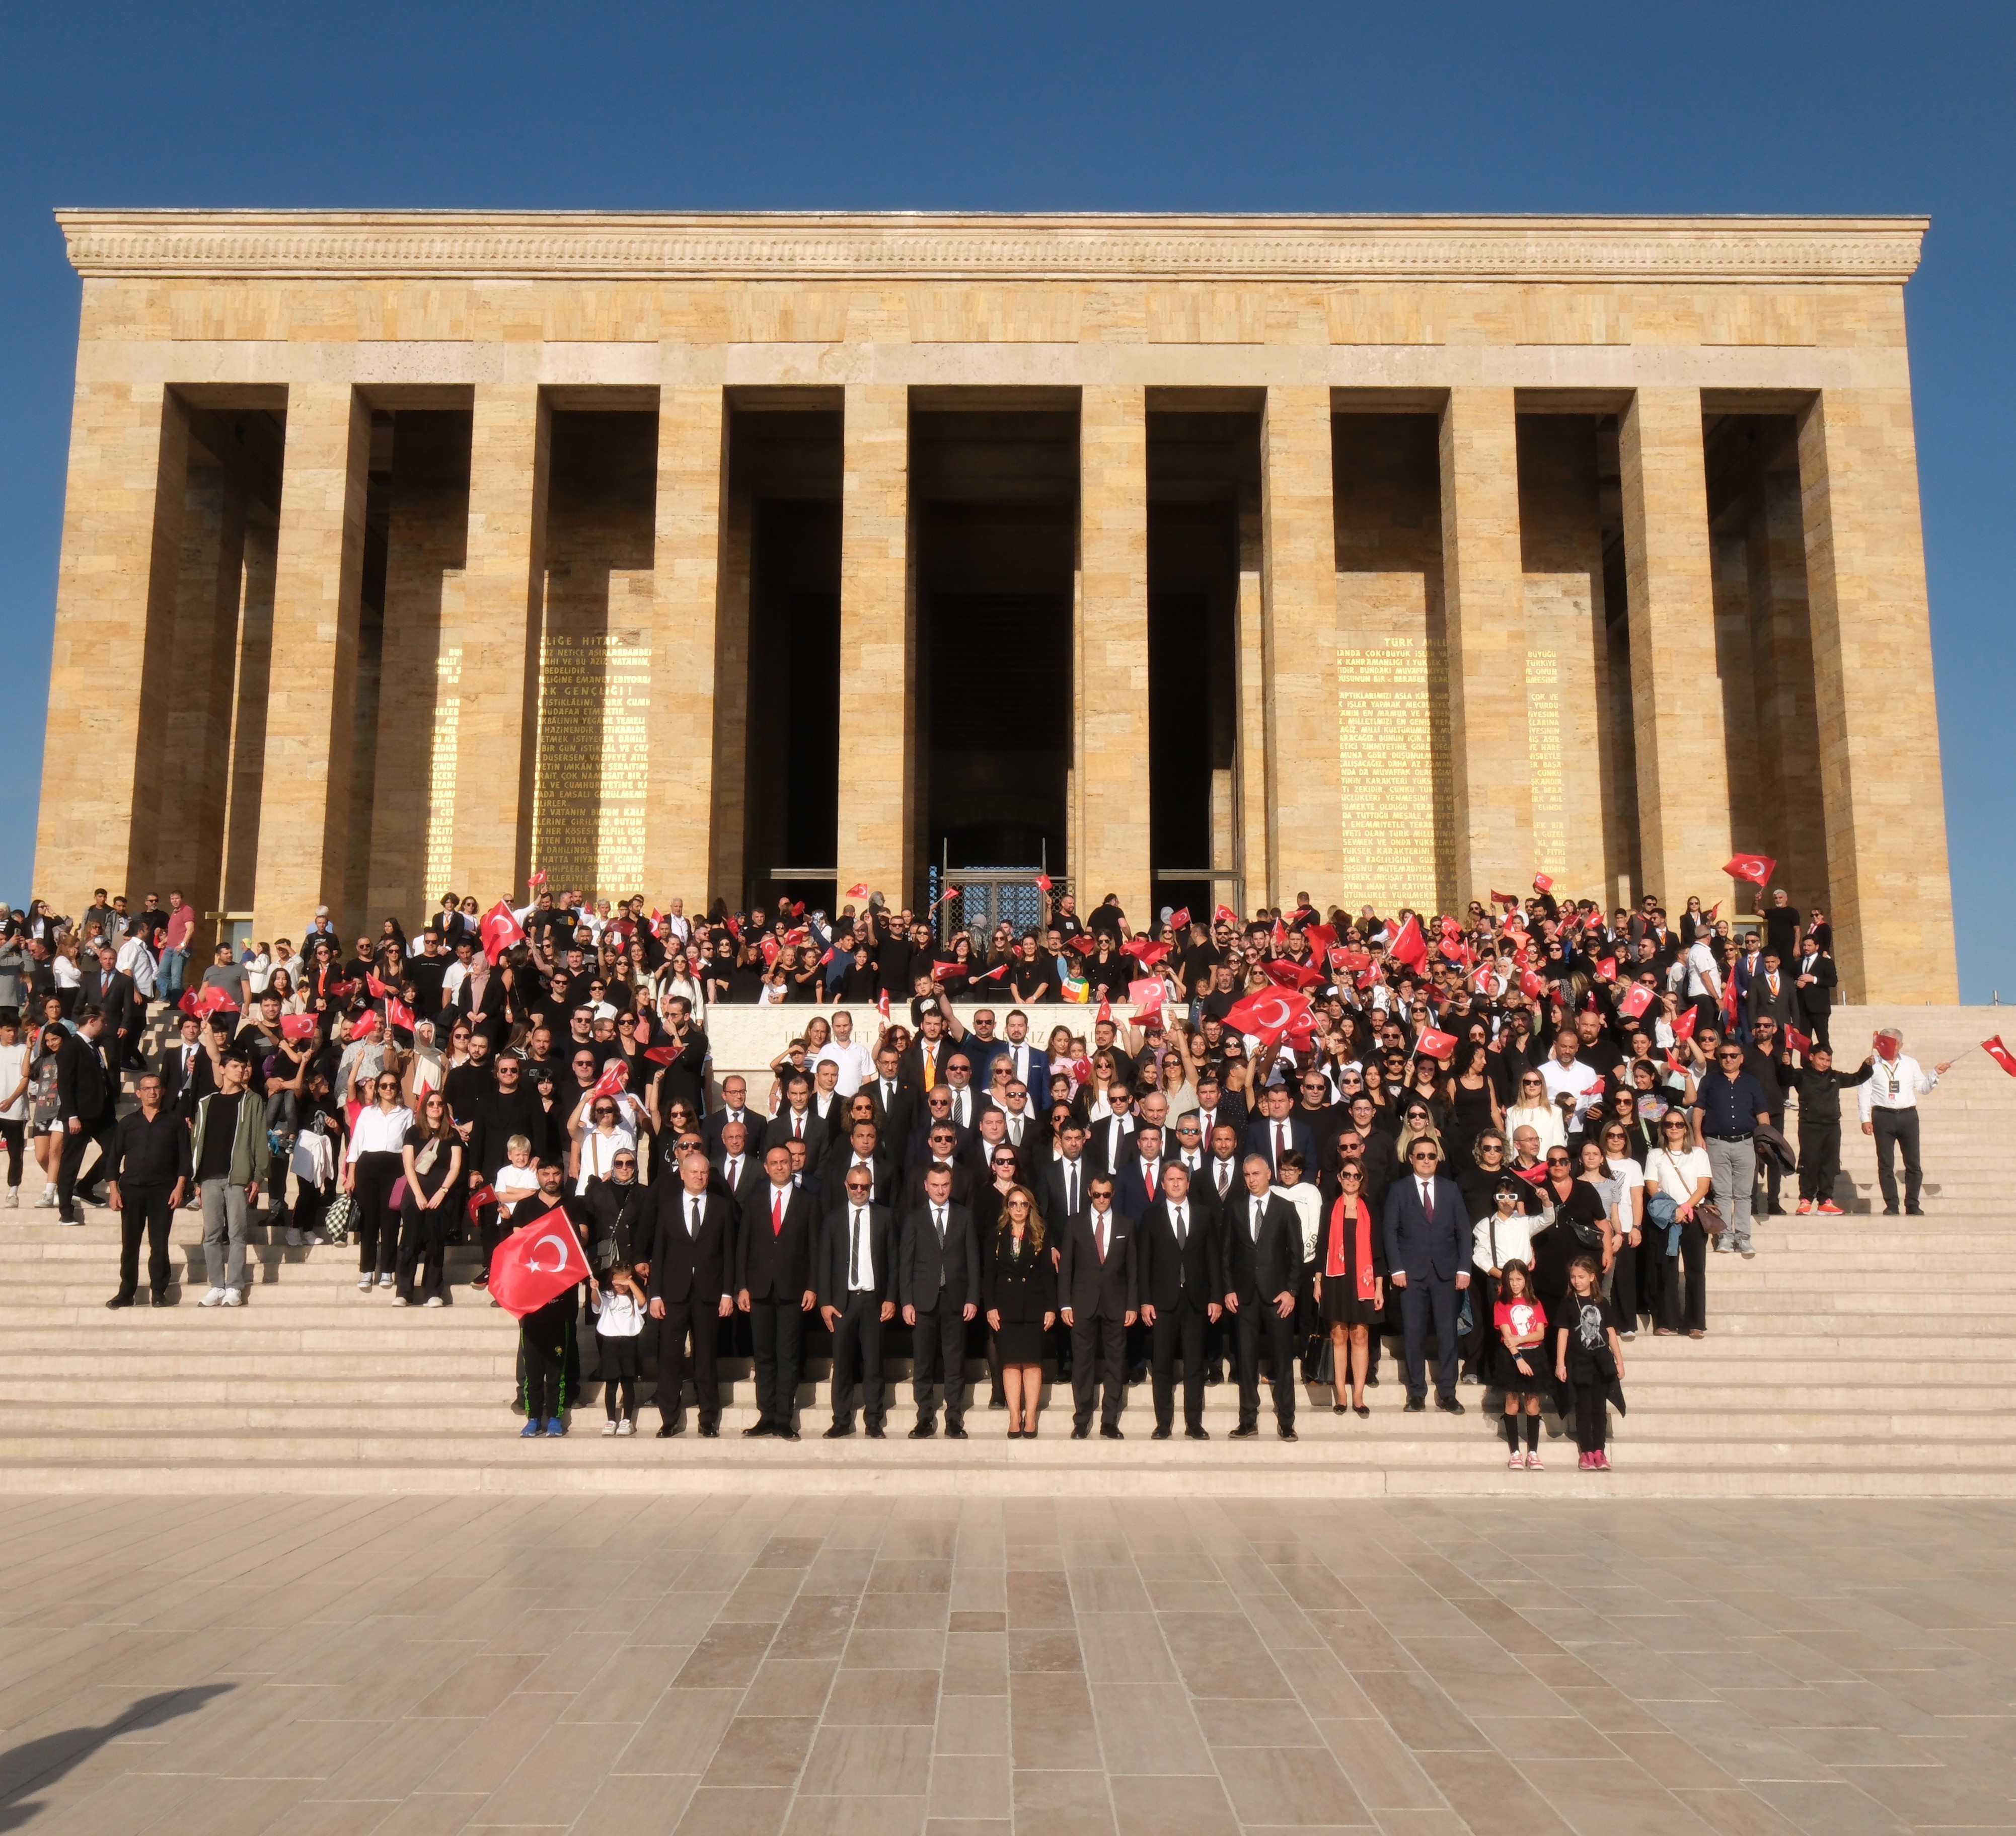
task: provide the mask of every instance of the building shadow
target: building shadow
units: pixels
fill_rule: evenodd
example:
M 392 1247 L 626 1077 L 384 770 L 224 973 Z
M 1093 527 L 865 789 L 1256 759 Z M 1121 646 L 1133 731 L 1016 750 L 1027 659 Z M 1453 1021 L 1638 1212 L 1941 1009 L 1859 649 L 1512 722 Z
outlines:
M 103 1725 L 78 1726 L 37 1737 L 0 1753 L 0 1832 L 21 1828 L 47 1807 L 32 1795 L 54 1784 L 112 1739 L 189 1715 L 236 1686 L 221 1683 L 163 1692 L 142 1699 Z

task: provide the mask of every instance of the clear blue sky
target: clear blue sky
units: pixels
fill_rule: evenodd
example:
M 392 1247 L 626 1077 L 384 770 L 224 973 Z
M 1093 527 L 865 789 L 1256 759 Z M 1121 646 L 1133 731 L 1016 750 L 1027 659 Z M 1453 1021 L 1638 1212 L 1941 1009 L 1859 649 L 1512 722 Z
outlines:
M 2016 637 L 2005 584 L 2016 477 L 2016 8 L 2000 5 L 1320 5 L 636 7 L 530 6 L 55 5 L 11 12 L 0 136 L 0 634 L 12 665 L 11 794 L 0 802 L 0 897 L 29 891 L 78 293 L 49 212 L 54 205 L 1928 213 L 1934 225 L 1907 296 L 1964 998 L 2016 991 L 2007 752 Z

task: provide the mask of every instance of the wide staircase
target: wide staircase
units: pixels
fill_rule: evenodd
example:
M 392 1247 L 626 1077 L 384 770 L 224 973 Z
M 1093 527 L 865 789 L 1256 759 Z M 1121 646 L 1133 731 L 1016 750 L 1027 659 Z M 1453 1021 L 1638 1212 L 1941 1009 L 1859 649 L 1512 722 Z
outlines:
M 1148 1387 L 1129 1391 L 1121 1442 L 1071 1440 L 1069 1392 L 1049 1390 L 1039 1439 L 1010 1443 L 980 1381 L 967 1442 L 910 1442 L 908 1372 L 892 1359 L 889 1439 L 824 1442 L 830 1401 L 823 1364 L 801 1388 L 801 1441 L 745 1440 L 751 1388 L 746 1363 L 729 1363 L 722 1438 L 660 1439 L 648 1406 L 637 1438 L 606 1438 L 593 1366 L 567 1439 L 521 1440 L 514 1413 L 515 1323 L 467 1285 L 471 1252 L 455 1255 L 452 1305 L 398 1309 L 384 1291 L 358 1291 L 354 1250 L 257 1243 L 247 1305 L 206 1309 L 198 1219 L 178 1214 L 173 1254 L 181 1304 L 136 1308 L 111 1312 L 118 1228 L 109 1211 L 67 1228 L 33 1204 L 33 1171 L 20 1211 L 0 1212 L 0 1457 L 16 1490 L 501 1492 L 868 1489 L 1038 1494 L 1090 1485 L 1107 1492 L 1262 1496 L 1481 1495 L 2016 1496 L 2016 1447 L 2005 1400 L 2016 1376 L 2016 1211 L 2003 1164 L 2016 1085 L 1977 1051 L 1922 1106 L 1928 1178 L 1924 1218 L 1881 1216 L 1870 1144 L 1849 1123 L 1841 1216 L 1760 1220 L 1755 1260 L 1716 1255 L 1708 1265 L 1709 1336 L 1700 1341 L 1641 1334 L 1626 1348 L 1628 1415 L 1613 1419 L 1609 1474 L 1578 1472 L 1573 1442 L 1547 1415 L 1544 1472 L 1510 1472 L 1485 1391 L 1464 1388 L 1465 1416 L 1404 1415 L 1395 1359 L 1387 1359 L 1369 1421 L 1332 1414 L 1328 1393 L 1299 1395 L 1296 1445 L 1277 1441 L 1264 1395 L 1260 1438 L 1230 1442 L 1237 1394 L 1229 1384 L 1207 1391 L 1211 1443 L 1154 1442 Z M 1909 1050 L 1930 1063 L 1997 1029 L 1999 1010 L 1846 1010 L 1834 1029 L 1845 1057 L 1856 1057 L 1877 1019 L 1903 1024 Z

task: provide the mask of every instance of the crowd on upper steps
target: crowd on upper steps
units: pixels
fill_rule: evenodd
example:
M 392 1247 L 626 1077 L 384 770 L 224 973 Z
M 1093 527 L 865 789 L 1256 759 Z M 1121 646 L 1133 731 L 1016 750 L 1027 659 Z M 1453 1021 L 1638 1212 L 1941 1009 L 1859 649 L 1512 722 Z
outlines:
M 176 1208 L 201 1210 L 207 1308 L 246 1304 L 247 1244 L 261 1227 L 293 1246 L 355 1240 L 360 1288 L 401 1306 L 449 1304 L 451 1247 L 477 1250 L 464 1299 L 490 1292 L 520 1318 L 523 1435 L 563 1435 L 589 1363 L 612 1435 L 635 1433 L 640 1383 L 653 1380 L 661 1437 L 684 1431 L 689 1379 L 700 1435 L 720 1432 L 722 1359 L 746 1355 L 754 1371 L 754 1437 L 800 1438 L 799 1381 L 812 1355 L 832 1357 L 832 1438 L 885 1433 L 887 1359 L 909 1354 L 916 1438 L 967 1438 L 968 1359 L 983 1356 L 1011 1438 L 1037 1435 L 1047 1368 L 1068 1388 L 1074 1437 L 1119 1437 L 1127 1387 L 1149 1383 L 1156 1437 L 1203 1438 L 1206 1391 L 1235 1383 L 1239 1438 L 1258 1434 L 1264 1389 L 1276 1435 L 1296 1439 L 1297 1373 L 1341 1415 L 1369 1416 L 1386 1338 L 1398 1337 L 1405 1409 L 1463 1412 L 1466 1383 L 1499 1404 L 1511 1465 L 1537 1467 L 1543 1399 L 1572 1424 L 1583 1468 L 1607 1467 L 1606 1424 L 1636 1334 L 1705 1336 L 1711 1255 L 1755 1256 L 1760 1217 L 1838 1211 L 1845 1100 L 1875 1143 L 1884 1210 L 1921 1210 L 1917 1104 L 1948 1067 L 1921 1067 L 1892 1031 L 1834 1058 L 1831 929 L 1778 887 L 1755 916 L 1557 899 L 1550 881 L 1442 916 L 1295 903 L 1251 913 L 1165 909 L 1139 930 L 1111 895 L 1088 911 L 1039 875 L 1039 923 L 967 929 L 956 887 L 927 910 L 898 909 L 861 884 L 831 914 L 781 898 L 738 911 L 556 896 L 538 875 L 523 902 L 446 895 L 415 935 L 394 916 L 347 945 L 322 908 L 300 937 L 202 950 L 182 895 L 95 897 L 80 918 L 0 907 L 0 1116 L 13 1207 L 32 1153 L 60 1223 L 107 1204 L 121 1224 L 117 1310 L 137 1303 L 143 1247 L 153 1305 L 179 1298 L 167 1244 Z M 761 1096 L 712 1063 L 707 1017 L 734 1004 L 798 1006 Z M 1027 1009 L 1061 1001 L 1079 1010 L 1038 1037 Z

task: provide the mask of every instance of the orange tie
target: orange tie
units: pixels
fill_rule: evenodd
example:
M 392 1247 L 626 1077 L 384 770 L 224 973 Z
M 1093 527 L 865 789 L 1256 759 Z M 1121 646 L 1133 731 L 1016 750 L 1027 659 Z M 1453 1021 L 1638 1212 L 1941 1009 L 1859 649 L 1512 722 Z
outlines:
M 927 1053 L 923 1055 L 923 1080 L 924 1087 L 927 1092 L 934 1086 L 936 1077 L 934 1063 L 930 1053 Z

